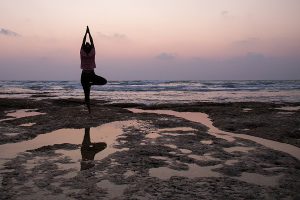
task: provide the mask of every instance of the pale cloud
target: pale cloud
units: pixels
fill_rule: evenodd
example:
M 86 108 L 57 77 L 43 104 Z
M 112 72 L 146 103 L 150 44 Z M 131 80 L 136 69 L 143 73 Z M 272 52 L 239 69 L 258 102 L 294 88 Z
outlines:
M 129 38 L 124 34 L 118 33 L 110 34 L 106 34 L 99 32 L 98 31 L 97 36 L 98 36 L 103 39 L 112 40 L 126 40 Z
M 173 60 L 178 56 L 176 54 L 172 53 L 163 52 L 159 54 L 154 58 L 161 60 Z
M 0 35 L 10 36 L 15 37 L 21 36 L 21 35 L 17 33 L 7 29 L 1 28 L 0 29 Z
M 233 19 L 234 17 L 228 10 L 224 10 L 220 12 L 220 16 L 224 19 Z
M 232 44 L 237 47 L 249 47 L 257 44 L 260 40 L 259 38 L 255 37 L 250 37 L 245 39 L 234 41 Z
M 230 13 L 226 10 L 222 10 L 224 11 L 221 11 L 221 16 L 225 17 Z
M 264 54 L 256 52 L 248 52 L 245 57 L 250 59 L 254 61 L 260 61 L 266 58 Z

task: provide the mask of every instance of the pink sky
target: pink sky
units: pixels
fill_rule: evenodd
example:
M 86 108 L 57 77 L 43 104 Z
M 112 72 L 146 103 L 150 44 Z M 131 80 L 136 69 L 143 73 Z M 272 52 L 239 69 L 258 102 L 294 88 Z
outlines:
M 59 80 L 77 80 L 80 74 L 79 61 L 79 50 L 86 25 L 89 25 L 94 39 L 97 55 L 96 61 L 97 67 L 96 71 L 109 79 L 115 80 L 138 79 L 300 79 L 300 73 L 300 13 L 300 0 L 212 0 L 208 1 L 200 0 L 106 0 L 99 1 L 95 0 L 88 1 L 72 0 L 28 0 L 24 1 L 14 0 L 0 0 L 0 79 Z

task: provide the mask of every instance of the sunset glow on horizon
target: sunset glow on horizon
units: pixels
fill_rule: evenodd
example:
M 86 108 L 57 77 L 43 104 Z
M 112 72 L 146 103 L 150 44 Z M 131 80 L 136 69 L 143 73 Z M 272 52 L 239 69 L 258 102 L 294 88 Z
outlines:
M 12 0 L 0 0 L 0 80 L 77 80 L 80 74 L 79 59 L 79 51 L 86 26 L 89 25 L 96 47 L 96 71 L 111 80 L 168 79 L 300 79 L 300 25 L 298 21 L 300 17 L 300 0 L 226 0 L 222 1 L 214 0 L 209 1 L 199 0 L 124 0 L 82 1 L 78 0 L 50 1 L 28 0 L 24 1 Z

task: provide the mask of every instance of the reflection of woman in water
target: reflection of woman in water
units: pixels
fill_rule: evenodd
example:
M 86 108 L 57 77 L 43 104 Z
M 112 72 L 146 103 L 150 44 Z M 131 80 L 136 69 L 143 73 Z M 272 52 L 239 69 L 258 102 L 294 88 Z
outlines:
M 103 150 L 107 147 L 107 144 L 103 142 L 96 143 L 92 143 L 90 139 L 90 128 L 85 128 L 85 132 L 81 148 L 82 161 L 81 164 L 81 170 L 85 170 L 90 168 L 94 166 L 94 164 L 88 161 L 93 161 L 96 154 Z
M 94 71 L 94 68 L 96 68 L 95 59 L 95 49 L 92 37 L 89 30 L 89 29 L 88 25 L 83 39 L 83 40 L 80 52 L 81 62 L 81 67 L 82 71 L 81 78 L 81 83 L 84 91 L 85 97 L 85 102 L 87 106 L 89 113 L 91 113 L 90 104 L 90 91 L 91 85 L 104 85 L 108 82 L 107 81 L 106 79 L 100 76 L 97 76 Z M 86 36 L 88 33 L 90 42 L 86 42 Z

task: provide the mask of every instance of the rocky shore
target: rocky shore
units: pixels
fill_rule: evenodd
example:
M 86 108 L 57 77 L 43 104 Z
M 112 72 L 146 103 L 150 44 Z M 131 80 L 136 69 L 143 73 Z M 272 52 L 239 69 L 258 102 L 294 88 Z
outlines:
M 1 150 L 0 181 L 0 199 L 70 199 L 225 199 L 295 199 L 300 198 L 298 190 L 300 186 L 300 163 L 298 159 L 284 152 L 271 149 L 255 142 L 237 137 L 232 141 L 215 137 L 208 133 L 208 128 L 203 124 L 170 115 L 150 113 L 133 113 L 127 108 L 137 108 L 145 110 L 171 110 L 181 112 L 200 112 L 208 114 L 216 128 L 229 132 L 254 136 L 300 147 L 300 103 L 269 103 L 251 102 L 229 103 L 160 104 L 156 105 L 128 104 L 116 104 L 95 100 L 92 104 L 92 114 L 89 115 L 82 101 L 74 99 L 41 100 L 27 99 L 0 99 L 0 146 Z M 77 142 L 63 138 L 51 143 L 51 133 L 59 131 L 65 136 L 69 130 L 78 130 L 81 134 Z M 93 135 L 104 133 L 115 135 L 113 143 L 104 136 L 100 141 L 93 141 Z M 25 113 L 36 112 L 35 115 L 23 117 L 8 115 L 22 109 Z M 50 135 L 46 146 L 43 140 L 33 143 L 44 135 Z M 19 152 L 24 142 L 35 144 Z M 13 154 L 9 151 L 17 151 L 16 155 L 8 158 L 4 155 Z M 100 147 L 100 142 L 108 144 Z

